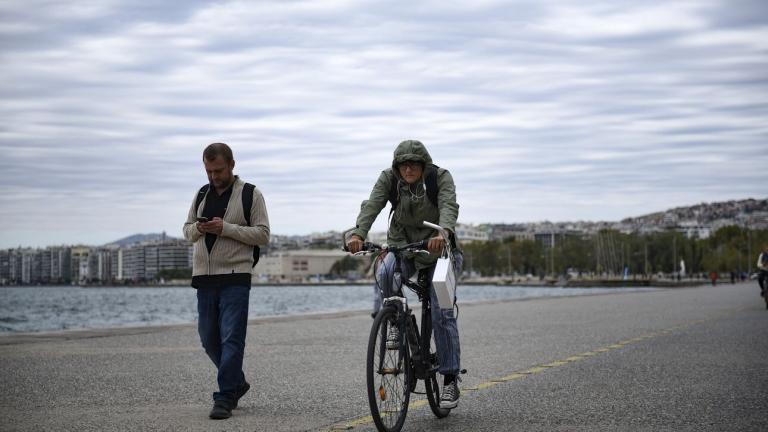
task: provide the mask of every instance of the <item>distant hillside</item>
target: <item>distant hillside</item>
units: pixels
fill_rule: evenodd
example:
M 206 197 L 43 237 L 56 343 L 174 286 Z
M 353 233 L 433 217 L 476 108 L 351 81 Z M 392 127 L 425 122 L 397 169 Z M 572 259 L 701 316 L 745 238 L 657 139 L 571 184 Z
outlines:
M 744 223 L 748 226 L 756 223 L 765 222 L 768 215 L 768 199 L 745 199 L 745 200 L 705 203 L 684 207 L 679 207 L 638 217 L 623 219 L 622 223 L 634 225 L 654 226 L 673 225 L 682 222 L 694 222 L 699 224 L 708 225 L 725 220 Z
M 137 243 L 144 242 L 163 240 L 178 240 L 178 239 L 167 235 L 164 233 L 152 233 L 148 234 L 136 234 L 111 242 L 106 245 L 126 246 Z

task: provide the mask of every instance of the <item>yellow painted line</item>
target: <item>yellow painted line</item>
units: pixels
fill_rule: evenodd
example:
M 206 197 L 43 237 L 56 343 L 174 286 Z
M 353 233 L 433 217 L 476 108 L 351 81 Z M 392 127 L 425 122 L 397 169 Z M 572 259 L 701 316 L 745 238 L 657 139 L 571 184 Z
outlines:
M 495 378 L 472 387 L 462 389 L 462 392 L 469 393 L 489 388 L 504 383 L 525 377 L 529 375 L 540 373 L 550 369 L 559 367 L 633 344 L 637 343 L 650 339 L 670 334 L 675 331 L 703 323 L 716 320 L 724 317 L 748 309 L 744 308 L 722 314 L 708 319 L 698 320 L 650 333 L 630 339 L 622 341 L 587 352 L 571 356 L 562 360 L 558 360 L 545 364 L 535 366 L 523 371 L 515 372 L 509 375 L 499 378 Z M 329 431 L 350 430 L 356 427 L 373 423 L 372 415 L 357 419 L 339 423 L 330 427 Z M 428 399 L 420 399 L 409 404 L 409 409 L 422 407 L 428 404 Z
M 518 373 L 514 373 L 510 375 L 508 375 L 502 378 L 505 382 L 508 381 L 513 381 L 511 380 L 519 379 L 525 377 L 525 374 Z
M 555 361 L 541 366 L 544 367 L 550 368 L 555 367 L 562 366 L 568 363 L 569 362 L 563 361 Z
M 539 366 L 537 366 L 524 371 L 518 372 L 521 374 L 534 374 L 545 371 L 547 368 Z
M 480 390 L 491 387 L 500 383 L 498 382 L 489 381 L 489 382 L 482 383 L 476 386 L 476 390 Z

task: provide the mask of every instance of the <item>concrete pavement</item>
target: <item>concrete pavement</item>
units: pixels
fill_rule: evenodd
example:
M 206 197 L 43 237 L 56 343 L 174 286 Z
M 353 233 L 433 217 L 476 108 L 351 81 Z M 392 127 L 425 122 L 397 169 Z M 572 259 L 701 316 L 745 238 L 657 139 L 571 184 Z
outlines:
M 415 397 L 404 430 L 476 431 L 541 430 L 768 430 L 768 313 L 754 283 L 653 291 L 463 305 L 459 314 L 463 366 L 470 371 L 464 378 L 461 404 L 447 419 L 439 420 Z M 0 338 L 3 391 L 0 395 L 0 430 L 222 430 L 283 431 L 347 429 L 372 430 L 365 393 L 364 363 L 370 315 L 362 312 L 306 317 L 256 320 L 249 324 L 245 372 L 253 387 L 230 420 L 214 421 L 207 419 L 216 373 L 200 347 L 194 325 L 5 337 Z

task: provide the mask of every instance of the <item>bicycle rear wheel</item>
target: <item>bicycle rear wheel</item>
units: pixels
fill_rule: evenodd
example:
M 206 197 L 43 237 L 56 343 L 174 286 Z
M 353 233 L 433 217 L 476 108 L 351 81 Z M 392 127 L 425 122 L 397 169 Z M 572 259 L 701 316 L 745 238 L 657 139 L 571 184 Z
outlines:
M 411 377 L 411 369 L 408 344 L 403 341 L 405 334 L 404 328 L 399 332 L 400 340 L 398 349 L 387 349 L 387 336 L 392 329 L 397 327 L 397 313 L 394 307 L 383 307 L 374 320 L 369 339 L 366 370 L 367 378 L 367 393 L 372 417 L 379 431 L 395 432 L 401 429 L 406 418 L 410 396 L 409 385 Z

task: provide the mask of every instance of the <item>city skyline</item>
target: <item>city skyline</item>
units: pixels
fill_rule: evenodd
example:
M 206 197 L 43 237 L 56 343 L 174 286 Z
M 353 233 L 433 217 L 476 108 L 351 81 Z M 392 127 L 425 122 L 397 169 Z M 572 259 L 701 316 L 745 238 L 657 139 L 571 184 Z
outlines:
M 177 238 L 197 188 L 206 182 L 200 152 L 209 142 L 222 141 L 232 145 L 237 163 L 235 173 L 258 186 L 265 196 L 273 234 L 302 234 L 349 228 L 380 171 L 390 164 L 393 149 L 403 139 L 422 139 L 438 165 L 448 168 L 456 179 L 461 222 L 470 224 L 578 220 L 615 221 L 689 204 L 764 197 L 768 114 L 767 95 L 768 6 L 762 1 L 607 2 L 595 1 L 485 1 L 464 5 L 429 2 L 190 2 L 160 6 L 154 2 L 90 2 L 37 4 L 35 0 L 0 4 L 0 57 L 5 65 L 0 72 L 0 147 L 6 151 L 0 169 L 4 193 L 0 195 L 0 248 L 65 244 L 103 244 L 134 233 L 164 231 Z M 385 230 L 386 210 L 373 228 Z
M 693 236 L 707 238 L 713 231 L 725 226 L 737 225 L 752 229 L 768 229 L 768 199 L 749 199 L 710 203 L 701 203 L 691 206 L 675 207 L 642 215 L 636 215 L 620 221 L 594 220 L 586 220 L 554 221 L 546 220 L 531 222 L 482 222 L 477 224 L 458 222 L 457 231 L 460 241 L 468 241 L 488 239 L 512 230 L 546 233 L 553 229 L 569 231 L 574 230 L 592 234 L 602 229 L 609 228 L 623 232 L 648 233 L 674 229 L 689 237 Z M 29 248 L 92 247 L 96 248 L 126 246 L 143 243 L 162 243 L 166 241 L 175 242 L 183 239 L 183 234 L 172 235 L 164 232 L 134 233 L 100 244 L 88 244 L 77 242 L 69 244 L 23 245 L 0 249 Z M 288 239 L 306 237 L 324 238 L 329 234 L 341 234 L 342 230 L 327 229 L 308 233 L 272 233 L 270 244 Z M 381 231 L 371 230 L 370 237 L 379 241 L 386 236 L 386 229 Z M 492 234 L 495 229 L 503 228 L 500 233 Z M 279 244 L 275 244 L 278 250 L 282 248 Z

